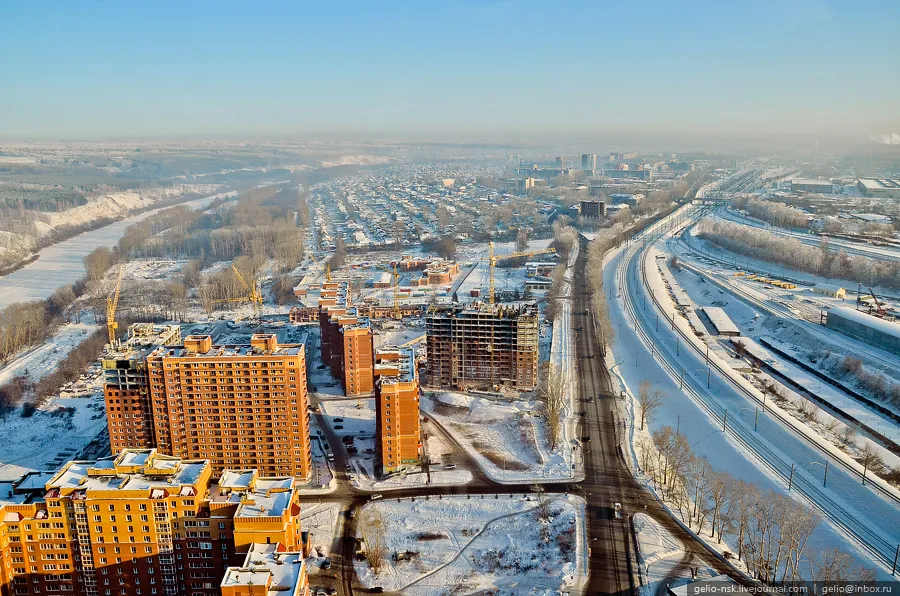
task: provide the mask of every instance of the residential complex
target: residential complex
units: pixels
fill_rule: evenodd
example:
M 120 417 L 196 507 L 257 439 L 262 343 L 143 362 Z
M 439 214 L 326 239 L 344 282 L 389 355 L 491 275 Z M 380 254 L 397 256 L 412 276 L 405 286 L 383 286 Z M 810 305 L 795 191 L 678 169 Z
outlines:
M 323 284 L 319 301 L 319 319 L 321 335 L 321 350 L 322 362 L 331 368 L 333 376 L 341 380 L 346 395 L 351 396 L 371 395 L 373 391 L 374 341 L 373 330 L 369 318 L 361 315 L 357 308 L 351 305 L 349 284 L 345 282 L 329 282 Z
M 22 479 L 31 489 L 18 485 L 8 501 L 0 501 L 0 594 L 20 596 L 61 593 L 90 596 L 194 595 L 216 596 L 227 565 L 238 563 L 257 541 L 293 550 L 300 546 L 299 499 L 291 477 L 263 478 L 254 470 L 226 471 L 219 486 L 211 483 L 213 469 L 208 460 L 190 460 L 163 455 L 154 449 L 130 449 L 108 458 L 92 461 L 71 461 L 50 477 L 40 478 L 44 486 L 35 486 L 31 474 Z
M 469 388 L 506 386 L 520 390 L 533 390 L 537 383 L 538 351 L 538 309 L 533 305 L 514 307 L 476 302 L 466 306 L 433 312 L 426 315 L 428 374 L 428 385 L 439 387 Z
M 419 416 L 419 385 L 414 348 L 382 347 L 375 352 L 376 435 L 378 440 L 377 446 L 383 474 L 390 474 L 402 468 L 420 463 L 421 439 Z

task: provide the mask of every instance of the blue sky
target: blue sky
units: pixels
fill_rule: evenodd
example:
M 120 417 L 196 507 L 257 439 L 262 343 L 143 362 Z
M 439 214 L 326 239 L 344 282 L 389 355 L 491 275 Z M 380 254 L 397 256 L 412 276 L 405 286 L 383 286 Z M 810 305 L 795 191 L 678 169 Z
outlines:
M 865 135 L 900 131 L 900 1 L 736 0 L 662 2 L 433 0 L 369 2 L 202 2 L 51 2 L 6 0 L 0 3 L 0 136 L 17 138 L 188 137 L 301 137 L 314 134 L 444 137 L 458 135 L 477 137 L 587 135 L 603 132 L 729 134 L 801 133 Z

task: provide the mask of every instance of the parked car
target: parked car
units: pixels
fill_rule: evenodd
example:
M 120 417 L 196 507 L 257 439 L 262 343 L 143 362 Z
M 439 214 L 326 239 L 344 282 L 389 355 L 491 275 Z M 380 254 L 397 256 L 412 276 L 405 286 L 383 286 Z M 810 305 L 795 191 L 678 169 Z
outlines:
M 344 428 L 343 425 L 338 424 L 333 427 L 336 430 L 342 430 Z
M 321 569 L 330 569 L 331 567 L 331 559 L 327 557 L 326 557 L 322 563 L 321 567 L 323 568 Z
M 442 467 L 446 470 L 453 470 L 457 468 L 457 464 L 453 463 L 450 463 Z

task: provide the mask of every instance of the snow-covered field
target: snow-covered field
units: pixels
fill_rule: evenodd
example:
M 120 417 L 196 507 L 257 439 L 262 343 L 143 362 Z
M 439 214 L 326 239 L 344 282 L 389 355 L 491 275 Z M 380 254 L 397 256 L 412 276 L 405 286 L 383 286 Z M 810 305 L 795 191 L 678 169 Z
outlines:
M 66 398 L 53 398 L 43 405 L 30 417 L 22 418 L 19 410 L 13 411 L 4 419 L 0 419 L 0 436 L 10 439 L 0 441 L 0 470 L 4 465 L 11 464 L 32 469 L 53 470 L 79 452 L 106 427 L 106 420 L 102 391 L 97 391 L 90 397 Z
M 482 469 L 492 478 L 501 482 L 519 482 L 533 480 L 564 480 L 572 477 L 573 447 L 566 442 L 551 453 L 546 447 L 547 443 L 545 424 L 540 416 L 538 403 L 532 399 L 493 399 L 450 392 L 426 394 L 420 402 L 422 409 L 470 453 Z
M 536 495 L 485 495 L 487 496 L 454 497 L 393 501 L 376 501 L 365 506 L 358 516 L 361 521 L 374 514 L 387 520 L 385 542 L 388 548 L 385 566 L 377 577 L 365 560 L 355 562 L 357 574 L 366 588 L 381 586 L 387 591 L 401 591 L 405 594 L 423 596 L 490 591 L 495 594 L 553 594 L 576 587 L 585 579 L 586 549 L 584 528 L 584 502 L 575 497 L 548 497 L 546 503 L 547 519 L 542 519 L 540 498 Z

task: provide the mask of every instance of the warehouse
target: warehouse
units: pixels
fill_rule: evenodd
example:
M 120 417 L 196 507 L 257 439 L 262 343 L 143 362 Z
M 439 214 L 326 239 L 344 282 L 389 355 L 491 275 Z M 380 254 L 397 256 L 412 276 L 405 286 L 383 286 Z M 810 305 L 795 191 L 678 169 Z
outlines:
M 892 353 L 900 355 L 900 324 L 882 319 L 847 307 L 832 308 L 828 313 L 825 325 L 829 328 Z
M 722 308 L 716 307 L 705 307 L 701 310 L 707 316 L 715 330 L 717 335 L 728 336 L 740 336 L 741 332 Z
M 818 295 L 839 299 L 844 299 L 846 296 L 846 289 L 841 287 L 824 285 L 825 284 L 817 284 L 812 287 L 812 292 Z

